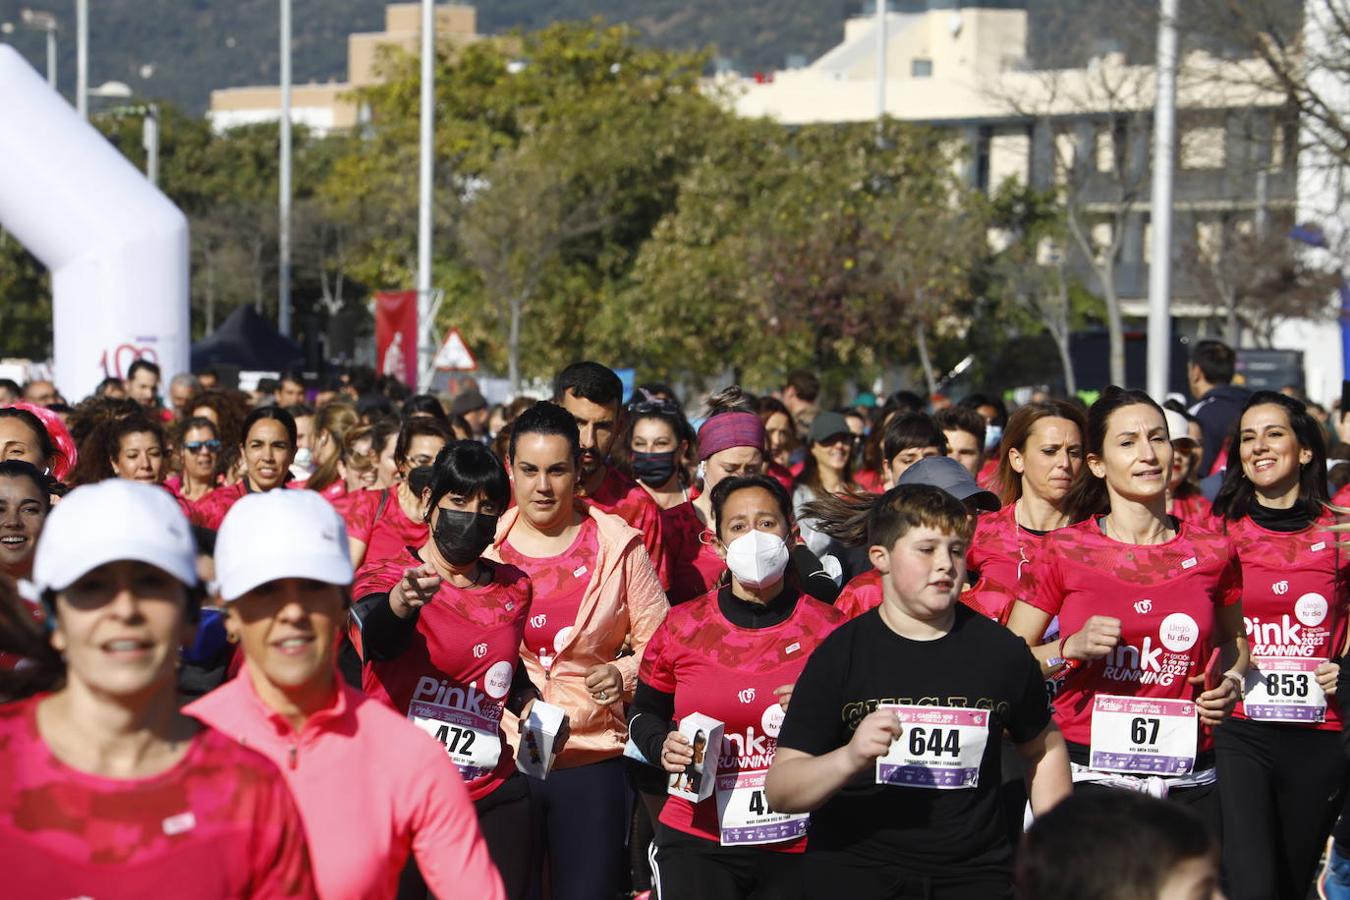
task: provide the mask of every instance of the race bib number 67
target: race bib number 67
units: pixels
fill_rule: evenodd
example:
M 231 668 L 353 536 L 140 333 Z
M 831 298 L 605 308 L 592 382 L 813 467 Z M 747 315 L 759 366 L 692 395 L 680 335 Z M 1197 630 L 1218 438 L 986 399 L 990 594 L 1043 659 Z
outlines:
M 940 790 L 973 788 L 978 786 L 980 769 L 989 736 L 989 713 L 984 710 L 946 707 L 893 705 L 878 707 L 894 712 L 900 720 L 902 732 L 899 738 L 892 742 L 890 750 L 876 761 L 876 783 Z
M 1194 701 L 1105 695 L 1095 696 L 1091 724 L 1091 744 L 1090 767 L 1097 770 L 1150 775 L 1176 775 L 1189 773 L 1194 765 L 1197 750 L 1198 722 Z

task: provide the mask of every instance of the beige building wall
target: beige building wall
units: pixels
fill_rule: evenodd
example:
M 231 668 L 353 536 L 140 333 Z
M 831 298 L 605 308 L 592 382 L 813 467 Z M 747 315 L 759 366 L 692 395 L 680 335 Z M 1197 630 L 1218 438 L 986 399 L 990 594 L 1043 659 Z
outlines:
M 352 34 L 348 38 L 347 82 L 293 85 L 291 101 L 293 121 L 322 133 L 353 128 L 360 122 L 360 113 L 353 90 L 381 83 L 380 62 L 387 48 L 416 54 L 420 45 L 420 3 L 397 3 L 385 8 L 385 31 Z M 212 92 L 208 116 L 216 130 L 261 122 L 276 121 L 280 115 L 281 98 L 279 86 L 225 88 Z M 476 8 L 468 5 L 441 5 L 436 8 L 437 41 L 443 46 L 459 49 L 481 38 L 477 33 Z

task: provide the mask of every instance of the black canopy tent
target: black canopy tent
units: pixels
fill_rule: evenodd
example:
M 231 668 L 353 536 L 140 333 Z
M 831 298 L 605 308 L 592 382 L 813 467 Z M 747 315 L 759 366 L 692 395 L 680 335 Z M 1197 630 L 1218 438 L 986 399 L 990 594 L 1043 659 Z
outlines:
M 225 366 L 247 371 L 279 371 L 303 368 L 306 353 L 301 345 L 283 335 L 267 320 L 257 313 L 252 305 L 246 304 L 235 309 L 212 334 L 192 346 L 190 353 L 192 371 L 201 371 L 207 368 Z

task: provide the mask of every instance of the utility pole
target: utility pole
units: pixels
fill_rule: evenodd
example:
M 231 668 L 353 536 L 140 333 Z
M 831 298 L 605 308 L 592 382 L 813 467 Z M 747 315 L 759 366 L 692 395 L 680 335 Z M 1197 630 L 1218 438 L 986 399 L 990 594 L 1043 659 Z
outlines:
M 429 385 L 432 356 L 431 335 L 432 290 L 431 285 L 433 219 L 432 214 L 433 184 L 435 43 L 435 0 L 422 0 L 421 45 L 421 80 L 419 134 L 419 192 L 417 294 L 417 317 L 418 337 L 416 350 L 418 378 L 417 390 L 425 391 Z
M 278 330 L 285 336 L 291 336 L 291 265 L 290 224 L 292 157 L 291 111 L 291 0 L 280 0 L 280 84 L 281 100 L 280 133 L 279 214 Z
M 1149 273 L 1149 305 L 1147 359 L 1147 390 L 1160 404 L 1166 395 L 1169 382 L 1171 339 L 1170 302 L 1171 278 L 1171 241 L 1175 124 L 1177 47 L 1177 0 L 1161 0 L 1157 55 L 1157 97 L 1154 122 L 1151 210 L 1151 255 Z
M 77 74 L 76 97 L 77 110 L 81 118 L 88 120 L 88 0 L 77 0 L 77 36 Z
M 877 33 L 876 58 L 877 83 L 876 90 L 877 115 L 876 130 L 876 141 L 879 148 L 884 145 L 884 120 L 886 109 L 887 45 L 888 38 L 886 13 L 887 9 L 886 0 L 876 0 L 876 29 Z

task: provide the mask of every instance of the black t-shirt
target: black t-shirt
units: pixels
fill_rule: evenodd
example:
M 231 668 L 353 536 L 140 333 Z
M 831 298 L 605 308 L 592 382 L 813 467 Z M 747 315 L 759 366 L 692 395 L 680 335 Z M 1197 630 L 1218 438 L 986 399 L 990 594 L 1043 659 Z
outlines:
M 1040 669 L 1023 641 L 1001 626 L 958 603 L 952 631 L 934 641 L 914 641 L 893 633 L 875 609 L 839 627 L 814 651 L 796 685 L 777 744 L 820 757 L 848 743 L 858 724 L 881 704 L 960 707 L 990 710 L 990 728 L 976 788 L 942 790 L 875 784 L 875 766 L 870 766 L 812 815 L 807 852 L 838 852 L 865 866 L 890 865 L 943 880 L 1007 867 L 1011 855 L 997 795 L 1001 779 L 1000 736 L 1004 728 L 1016 744 L 1038 737 L 1051 720 Z

